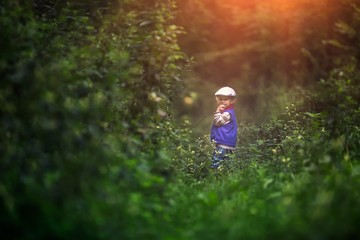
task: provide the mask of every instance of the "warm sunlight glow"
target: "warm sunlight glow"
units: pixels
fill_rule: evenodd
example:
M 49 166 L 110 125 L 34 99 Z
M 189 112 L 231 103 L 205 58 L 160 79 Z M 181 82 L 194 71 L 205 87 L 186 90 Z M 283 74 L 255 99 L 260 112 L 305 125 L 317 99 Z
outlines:
M 275 66 L 289 72 L 282 72 L 286 75 L 299 69 L 303 63 L 300 59 L 304 57 L 304 52 L 310 57 L 309 52 L 300 45 L 312 38 L 309 36 L 317 32 L 313 29 L 328 27 L 333 13 L 336 9 L 336 5 L 330 4 L 330 0 L 211 0 L 187 1 L 183 6 L 186 11 L 187 15 L 183 17 L 181 24 L 191 31 L 192 27 L 198 25 L 202 27 L 193 32 L 197 37 L 194 45 L 188 45 L 196 52 L 202 53 L 197 56 L 199 69 L 209 81 L 223 81 L 227 78 L 240 79 L 244 80 L 256 71 L 257 76 L 267 79 L 274 77 L 270 74 Z M 233 62 L 237 63 L 236 68 L 230 68 Z M 259 58 L 257 52 L 266 53 Z M 262 71 L 258 72 L 261 65 Z M 207 50 L 207 46 L 211 51 Z

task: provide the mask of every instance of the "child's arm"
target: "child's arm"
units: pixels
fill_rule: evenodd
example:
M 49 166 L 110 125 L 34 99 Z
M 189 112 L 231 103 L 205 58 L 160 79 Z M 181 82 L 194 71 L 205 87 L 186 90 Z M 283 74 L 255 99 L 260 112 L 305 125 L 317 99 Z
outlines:
M 231 118 L 230 113 L 228 112 L 215 112 L 214 115 L 214 119 L 213 124 L 216 126 L 221 126 L 226 124 L 230 122 Z

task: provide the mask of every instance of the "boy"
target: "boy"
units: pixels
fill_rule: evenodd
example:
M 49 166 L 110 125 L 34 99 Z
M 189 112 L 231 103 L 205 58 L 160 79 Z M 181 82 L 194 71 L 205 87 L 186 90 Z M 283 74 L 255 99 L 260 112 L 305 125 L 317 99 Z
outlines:
M 218 168 L 223 160 L 228 159 L 228 155 L 234 152 L 236 144 L 237 138 L 237 124 L 236 117 L 234 109 L 234 104 L 236 100 L 236 92 L 232 88 L 228 87 L 223 87 L 218 90 L 215 94 L 218 106 L 215 113 L 210 135 L 211 141 L 215 142 L 216 146 L 213 154 L 211 168 Z

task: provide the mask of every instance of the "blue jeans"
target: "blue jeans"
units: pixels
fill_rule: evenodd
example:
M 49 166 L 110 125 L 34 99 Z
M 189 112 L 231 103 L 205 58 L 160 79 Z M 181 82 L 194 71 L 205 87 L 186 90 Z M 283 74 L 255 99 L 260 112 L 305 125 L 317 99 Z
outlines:
M 234 153 L 234 150 L 226 149 L 222 147 L 218 146 L 216 146 L 213 154 L 211 168 L 215 168 L 215 169 L 219 167 L 223 161 L 227 160 L 229 159 L 229 155 Z

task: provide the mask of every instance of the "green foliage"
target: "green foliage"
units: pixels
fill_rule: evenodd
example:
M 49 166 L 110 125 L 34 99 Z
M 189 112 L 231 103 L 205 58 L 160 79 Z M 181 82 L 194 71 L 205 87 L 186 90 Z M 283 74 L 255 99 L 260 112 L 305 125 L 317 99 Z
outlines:
M 85 1 L 68 2 L 64 4 L 34 2 L 34 6 L 9 3 L 1 7 L 1 30 L 3 52 L 0 63 L 2 79 L 0 92 L 1 118 L 1 144 L 0 196 L 1 228 L 3 233 L 10 238 L 23 239 L 48 238 L 115 238 L 129 238 L 134 234 L 141 236 L 152 236 L 158 234 L 149 230 L 154 221 L 153 213 L 163 212 L 161 197 L 166 179 L 170 177 L 170 155 L 166 149 L 170 148 L 172 136 L 165 134 L 172 131 L 171 108 L 171 97 L 179 91 L 179 75 L 184 57 L 176 43 L 176 36 L 182 31 L 170 23 L 172 6 L 158 1 L 153 1 L 151 9 L 143 11 L 143 7 L 132 1 L 118 3 L 102 2 L 86 5 Z M 149 226 L 142 231 L 138 231 L 138 225 Z
M 188 185 L 177 191 L 177 198 L 172 209 L 178 217 L 174 221 L 174 225 L 183 227 L 184 231 L 180 234 L 180 238 L 193 239 L 214 239 L 219 236 L 228 239 L 237 239 L 242 238 L 251 239 L 286 238 L 307 238 L 311 239 L 322 238 L 358 237 L 356 221 L 360 218 L 356 207 L 359 203 L 357 199 L 359 178 L 351 173 L 349 164 L 343 173 L 334 169 L 324 176 L 318 178 L 306 171 L 295 175 L 279 174 L 273 174 L 267 168 L 254 166 L 241 173 L 232 174 L 231 176 L 221 180 L 210 179 L 192 186 L 190 192 Z
M 207 170 L 201 166 L 210 161 L 210 156 L 202 153 L 205 145 L 192 144 L 192 156 L 187 155 L 189 165 L 194 169 L 204 169 L 200 171 L 189 171 L 193 176 L 186 175 L 186 181 L 176 185 L 181 190 L 175 190 L 176 198 L 172 204 L 172 210 L 177 217 L 173 224 L 187 230 L 179 238 L 194 239 L 214 239 L 220 236 L 227 239 L 233 239 L 304 238 L 310 239 L 325 238 L 358 238 L 357 223 L 360 217 L 358 197 L 360 193 L 358 189 L 359 180 L 358 143 L 360 139 L 356 133 L 357 125 L 351 125 L 359 119 L 356 113 L 360 102 L 346 102 L 352 94 L 345 92 L 344 108 L 336 108 L 330 103 L 332 98 L 338 98 L 340 77 L 331 76 L 326 82 L 335 82 L 325 88 L 321 82 L 317 94 L 299 92 L 307 99 L 300 104 L 289 103 L 281 117 L 264 124 L 240 124 L 239 129 L 239 140 L 235 155 L 228 164 L 217 170 Z M 354 127 L 351 136 L 347 134 L 347 127 L 336 127 L 336 135 L 329 126 L 334 115 L 327 113 L 333 109 L 342 117 L 338 119 L 339 123 Z M 348 90 L 357 88 L 348 82 Z M 319 105 L 323 106 L 322 111 L 315 111 Z
M 235 155 L 228 163 L 218 170 L 208 170 L 202 166 L 210 161 L 211 156 L 202 153 L 206 142 L 201 145 L 192 143 L 192 156 L 187 155 L 189 165 L 194 169 L 202 169 L 202 171 L 189 171 L 193 176 L 186 175 L 186 183 L 180 191 L 183 195 L 177 194 L 178 208 L 177 216 L 182 216 L 185 210 L 189 215 L 182 222 L 180 218 L 174 223 L 188 229 L 181 238 L 194 239 L 215 239 L 217 235 L 229 239 L 303 238 L 313 239 L 322 238 L 358 238 L 357 225 L 360 215 L 357 210 L 360 203 L 358 199 L 359 167 L 358 159 L 360 138 L 358 133 L 359 95 L 358 88 L 359 72 L 353 61 L 340 68 L 335 69 L 311 91 L 299 89 L 292 95 L 298 102 L 288 102 L 283 114 L 272 120 L 261 124 L 249 124 L 241 123 L 239 127 L 239 140 Z M 189 179 L 195 179 L 189 189 Z
M 320 84 L 321 89 L 318 93 L 318 108 L 324 112 L 327 116 L 326 128 L 328 129 L 332 137 L 338 139 L 345 148 L 353 154 L 358 154 L 359 145 L 349 146 L 355 143 L 359 132 L 357 127 L 359 123 L 359 72 L 352 63 L 343 68 L 333 70 L 328 80 L 322 80 Z
M 174 2 L 157 0 L 129 0 L 125 1 L 68 1 L 64 2 L 38 1 L 26 4 L 11 0 L 0 6 L 0 29 L 1 41 L 0 72 L 2 79 L 0 86 L 0 162 L 0 230 L 6 239 L 72 239 L 76 238 L 95 239 L 251 239 L 290 238 L 295 239 L 358 238 L 360 165 L 358 161 L 360 144 L 358 47 L 353 43 L 359 39 L 354 29 L 359 25 L 358 8 L 352 1 L 338 1 L 342 4 L 338 16 L 344 17 L 334 27 L 338 35 L 324 43 L 339 48 L 335 55 L 336 66 L 329 72 L 327 66 L 320 67 L 324 79 L 309 90 L 299 87 L 286 94 L 284 88 L 275 89 L 273 85 L 263 84 L 255 104 L 268 112 L 258 114 L 272 116 L 260 124 L 240 121 L 238 146 L 232 158 L 217 171 L 209 168 L 213 147 L 209 142 L 209 136 L 194 137 L 191 122 L 174 120 L 176 103 L 184 96 L 181 75 L 188 63 L 177 42 L 178 37 L 184 31 L 173 23 Z M 267 44 L 276 40 L 270 31 L 274 20 L 266 11 L 270 6 L 266 3 L 253 26 L 261 26 L 257 35 Z M 317 52 L 320 37 L 313 28 L 303 43 L 309 47 L 302 50 L 310 58 L 323 64 L 322 52 Z M 197 92 L 189 92 L 188 104 L 200 96 Z M 263 57 L 263 64 L 277 58 L 266 53 Z M 275 96 L 275 108 L 266 102 L 271 96 Z M 281 76 L 281 68 L 275 68 L 274 76 Z M 202 20 L 210 25 L 212 12 L 208 11 L 210 17 Z M 241 89 L 239 97 L 252 87 Z M 205 91 L 212 87 L 197 84 Z M 311 73 L 299 71 L 304 75 L 312 77 Z M 197 111 L 206 111 L 198 106 Z

